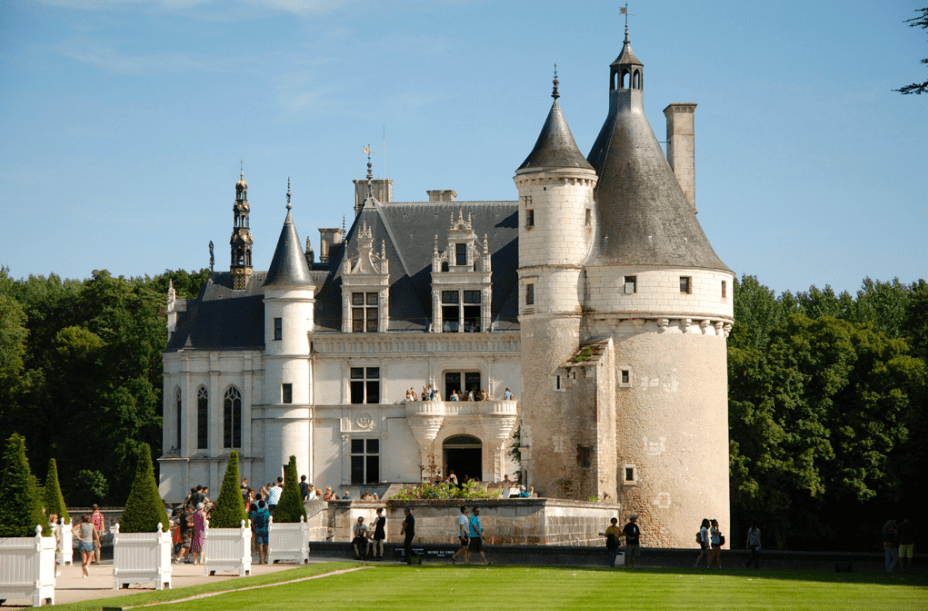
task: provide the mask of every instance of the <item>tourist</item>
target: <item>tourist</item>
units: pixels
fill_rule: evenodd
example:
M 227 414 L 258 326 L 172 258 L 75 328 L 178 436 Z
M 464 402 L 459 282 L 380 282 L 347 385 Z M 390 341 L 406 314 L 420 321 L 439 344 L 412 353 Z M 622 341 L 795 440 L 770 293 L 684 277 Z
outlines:
M 404 551 L 407 564 L 412 564 L 412 542 L 415 535 L 415 519 L 408 507 L 407 506 L 404 510 L 405 519 L 402 524 L 401 530 L 401 534 L 404 535 Z
M 177 554 L 176 560 L 179 562 L 191 563 L 189 556 L 192 546 L 193 523 L 192 518 L 192 513 L 189 508 L 183 506 L 179 519 L 179 532 L 181 540 L 181 547 Z
M 244 497 L 249 489 L 248 483 L 248 479 L 244 477 L 241 479 L 240 488 L 242 493 Z
M 305 503 L 309 496 L 309 492 L 311 488 L 311 484 L 307 483 L 307 475 L 302 475 L 300 479 L 299 488 L 300 488 L 301 498 Z
M 325 495 L 324 493 L 323 500 L 326 501 L 333 500 L 333 498 L 336 498 L 332 490 L 331 486 L 327 486 L 325 490 Z
M 711 544 L 710 523 L 709 519 L 702 519 L 701 527 L 697 535 L 697 541 L 700 546 L 700 553 L 693 567 L 698 568 L 700 562 L 704 557 L 707 558 L 707 569 L 709 565 L 708 560 L 709 552 L 711 548 Z
M 353 533 L 352 546 L 355 553 L 355 560 L 361 560 L 370 556 L 370 545 L 368 528 L 364 523 L 364 516 L 357 518 L 357 523 L 353 525 L 352 529 Z
M 509 388 L 505 388 L 504 397 L 506 401 L 510 401 L 513 400 L 514 395 L 513 394 L 510 390 Z
M 467 509 L 466 505 L 462 505 L 460 509 L 460 515 L 457 520 L 457 535 L 461 544 L 460 548 L 452 557 L 452 563 L 456 565 L 459 555 L 464 554 L 466 562 L 468 558 L 468 553 L 467 553 L 469 541 L 469 520 L 467 516 Z
M 268 564 L 268 547 L 270 514 L 264 501 L 259 500 L 255 511 L 250 516 L 253 528 L 255 545 L 258 555 L 258 564 Z
M 502 481 L 500 489 L 501 491 L 501 498 L 505 499 L 509 499 L 511 495 L 512 483 L 507 474 L 505 473 L 503 483 Z
M 637 524 L 637 514 L 631 514 L 629 517 L 629 522 L 624 526 L 622 531 L 625 538 L 626 558 L 626 567 L 635 567 L 640 556 L 640 530 Z
M 59 516 L 56 512 L 49 515 L 49 524 L 55 539 L 55 576 L 60 577 L 62 573 L 57 569 L 63 562 L 61 543 L 61 537 L 60 526 L 58 522 Z
M 377 515 L 374 524 L 374 546 L 373 551 L 375 560 L 383 560 L 384 550 L 385 530 L 386 518 L 382 515 L 383 509 L 378 507 L 376 511 Z
M 458 487 L 459 483 L 458 484 L 458 479 L 454 471 L 449 469 L 449 473 L 448 477 L 449 481 L 453 486 Z
M 93 504 L 93 512 L 91 515 L 91 521 L 96 532 L 97 532 L 97 536 L 94 540 L 94 555 L 96 564 L 100 564 L 101 547 L 100 542 L 102 538 L 105 522 L 105 518 L 97 504 Z
M 520 484 L 519 488 L 520 492 L 519 490 L 518 498 L 529 498 L 530 496 L 529 492 L 527 492 L 525 486 Z
M 600 536 L 604 536 L 606 539 L 606 544 L 609 560 L 609 566 L 614 569 L 617 555 L 617 551 L 619 546 L 619 539 L 623 536 L 621 531 L 617 525 L 618 519 L 614 517 L 610 520 L 611 524 L 604 532 L 599 533 Z
M 755 523 L 752 521 L 747 533 L 746 548 L 752 552 L 751 557 L 747 563 L 744 564 L 745 568 L 749 568 L 753 564 L 754 568 L 759 569 L 759 553 L 761 549 L 761 533 L 760 529 L 756 527 Z
M 273 516 L 280 499 L 282 492 L 282 488 L 283 478 L 278 476 L 277 480 L 268 492 L 268 501 L 267 503 L 269 512 Z
M 489 400 L 489 395 L 487 389 L 482 389 L 480 393 L 480 397 L 479 400 L 481 401 L 485 401 Z
M 99 536 L 92 522 L 91 515 L 85 513 L 78 528 L 72 532 L 79 542 L 79 547 L 82 557 L 82 577 L 86 579 L 89 575 L 89 566 L 94 553 L 94 544 L 99 540 Z
M 346 489 L 343 494 L 344 495 L 340 498 L 343 500 L 352 500 L 352 498 L 350 495 L 350 491 Z
M 183 544 L 180 529 L 180 523 L 182 508 L 177 506 L 174 510 L 170 518 L 170 527 L 172 538 L 173 547 L 172 550 L 172 562 L 177 563 Z
M 479 518 L 480 512 L 479 507 L 474 507 L 472 515 L 469 522 L 469 534 L 468 551 L 466 557 L 466 562 L 470 563 L 470 556 L 475 553 L 479 553 L 482 559 L 484 564 L 489 564 L 482 549 L 482 538 L 483 530 Z
M 453 389 L 451 393 L 450 399 L 451 400 L 449 401 L 456 402 L 460 401 L 460 396 L 457 390 Z
M 200 564 L 202 559 L 202 554 L 205 541 L 205 528 L 207 520 L 204 503 L 200 502 L 195 507 L 196 510 L 190 518 L 193 523 L 193 527 L 191 551 L 193 554 L 193 564 Z
M 903 572 L 910 572 L 914 556 L 915 546 L 915 527 L 913 523 L 907 519 L 903 519 L 898 525 L 898 535 L 900 566 Z
M 711 549 L 709 550 L 708 561 L 708 568 L 711 568 L 714 560 L 717 564 L 718 568 L 721 569 L 721 557 L 722 537 L 718 521 L 713 518 L 710 523 L 711 525 L 710 533 L 711 543 Z
M 884 524 L 882 531 L 882 538 L 885 557 L 885 562 L 886 572 L 892 573 L 899 561 L 898 544 L 898 533 L 896 521 L 891 519 Z
M 406 391 L 406 394 L 405 399 L 407 402 L 410 401 L 414 401 L 414 392 L 412 388 L 410 388 L 410 389 Z

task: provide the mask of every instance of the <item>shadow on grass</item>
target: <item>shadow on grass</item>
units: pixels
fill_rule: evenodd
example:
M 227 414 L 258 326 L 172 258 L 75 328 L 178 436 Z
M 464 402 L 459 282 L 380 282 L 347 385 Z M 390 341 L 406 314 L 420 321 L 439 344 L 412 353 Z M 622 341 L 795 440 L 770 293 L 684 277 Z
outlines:
M 922 588 L 928 588 L 928 575 L 918 574 L 856 573 L 842 573 L 813 570 L 778 570 L 713 569 L 642 567 L 613 569 L 606 567 L 529 565 L 492 565 L 488 567 L 478 564 L 460 565 L 434 565 L 429 568 L 466 568 L 481 569 L 485 568 L 496 569 L 533 569 L 559 571 L 608 572 L 620 572 L 624 574 L 683 575 L 694 575 L 731 578 L 748 581 L 755 580 L 799 581 L 827 583 L 895 585 Z

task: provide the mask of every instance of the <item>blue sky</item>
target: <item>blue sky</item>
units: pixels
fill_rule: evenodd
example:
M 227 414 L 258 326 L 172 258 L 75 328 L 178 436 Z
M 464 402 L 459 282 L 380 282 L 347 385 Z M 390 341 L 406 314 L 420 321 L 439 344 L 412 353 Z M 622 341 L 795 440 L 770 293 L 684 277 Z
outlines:
M 292 182 L 293 213 L 299 233 L 318 244 L 318 227 L 338 227 L 353 215 L 353 180 L 366 174 L 365 144 L 372 144 L 375 176 L 395 179 L 395 201 L 422 201 L 428 189 L 456 189 L 460 200 L 514 200 L 518 196 L 511 177 L 532 148 L 549 109 L 553 63 L 558 63 L 562 107 L 581 150 L 588 153 L 607 113 L 609 64 L 620 52 L 624 26 L 616 1 L 468 0 L 327 0 L 291 2 L 267 0 L 7 1 L 0 4 L 0 261 L 14 277 L 51 273 L 83 279 L 97 268 L 128 276 L 207 266 L 209 240 L 216 243 L 216 270 L 228 269 L 234 188 L 242 158 L 250 197 L 255 269 L 267 269 L 283 221 L 287 178 Z M 665 140 L 663 108 L 673 102 L 696 102 L 696 200 L 700 222 L 721 259 L 738 274 L 752 274 L 778 292 L 816 286 L 855 291 L 865 276 L 910 282 L 927 275 L 928 98 L 901 95 L 891 90 L 926 78 L 927 33 L 904 24 L 925 1 L 768 2 L 664 0 L 629 4 L 631 43 L 645 70 L 645 111 L 659 140 Z

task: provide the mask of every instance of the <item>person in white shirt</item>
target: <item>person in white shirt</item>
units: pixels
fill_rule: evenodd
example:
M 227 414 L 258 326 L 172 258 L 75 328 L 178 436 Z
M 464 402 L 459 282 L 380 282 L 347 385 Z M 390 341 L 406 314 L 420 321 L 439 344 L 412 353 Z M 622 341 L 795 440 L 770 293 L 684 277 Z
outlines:
M 703 519 L 699 533 L 698 541 L 701 551 L 695 562 L 694 567 L 698 567 L 701 560 L 705 557 L 708 559 L 709 551 L 711 550 L 710 519 Z M 709 565 L 707 560 L 707 569 Z
M 456 564 L 459 556 L 463 553 L 467 562 L 468 556 L 467 552 L 469 540 L 468 536 L 469 528 L 469 519 L 467 515 L 467 507 L 462 505 L 460 509 L 461 513 L 458 519 L 458 537 L 462 546 L 452 557 L 452 563 Z
M 268 490 L 268 508 L 272 516 L 279 502 L 282 492 L 283 477 L 278 477 L 276 483 Z
M 364 517 L 359 517 L 353 528 L 354 537 L 352 543 L 355 554 L 355 559 L 359 560 L 370 556 L 370 534 L 368 528 L 364 523 Z

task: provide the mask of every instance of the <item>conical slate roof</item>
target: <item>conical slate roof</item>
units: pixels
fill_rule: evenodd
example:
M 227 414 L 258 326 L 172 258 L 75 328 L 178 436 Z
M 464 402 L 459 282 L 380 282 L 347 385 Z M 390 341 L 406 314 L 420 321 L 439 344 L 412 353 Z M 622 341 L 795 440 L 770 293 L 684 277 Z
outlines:
M 625 39 L 622 50 L 614 62 L 612 62 L 611 66 L 629 65 L 636 65 L 643 66 L 643 65 L 634 54 L 631 48 L 630 42 L 628 38 L 628 31 L 626 25 L 626 30 Z
M 532 151 L 518 170 L 542 168 L 580 168 L 592 170 L 592 167 L 580 151 L 574 139 L 556 98 L 545 123 Z
M 730 271 L 714 252 L 680 186 L 644 114 L 641 89 L 615 89 L 610 92 L 609 113 L 588 157 L 599 177 L 595 190 L 597 209 L 596 235 L 587 265 L 649 265 L 704 268 Z M 627 41 L 620 60 L 637 62 Z
M 309 268 L 302 251 L 299 239 L 289 208 L 272 260 L 266 279 L 263 286 L 307 286 L 313 284 Z

